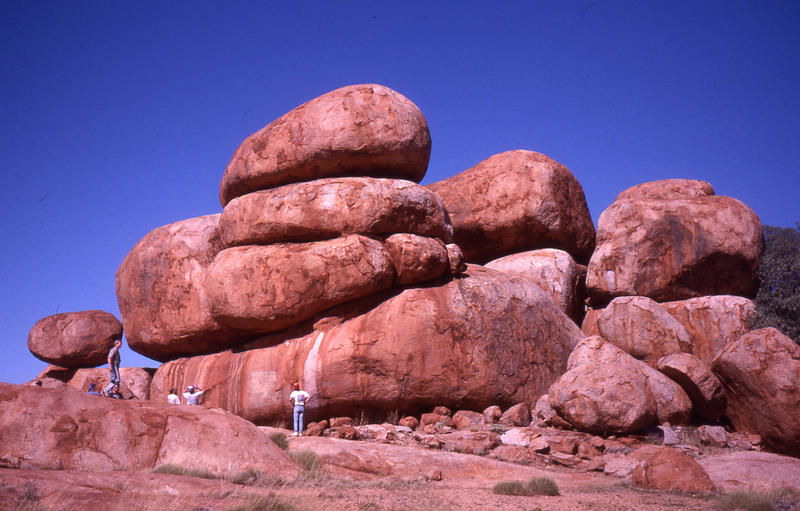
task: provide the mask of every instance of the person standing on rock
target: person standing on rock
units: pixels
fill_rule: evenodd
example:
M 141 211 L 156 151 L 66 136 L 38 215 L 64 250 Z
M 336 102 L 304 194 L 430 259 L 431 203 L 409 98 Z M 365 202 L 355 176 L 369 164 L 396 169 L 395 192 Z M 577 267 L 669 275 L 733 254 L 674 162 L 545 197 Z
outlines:
M 289 399 L 293 404 L 293 415 L 294 431 L 291 436 L 301 436 L 303 429 L 304 409 L 305 405 L 311 398 L 310 394 L 301 389 L 299 382 L 293 383 L 293 391 L 290 395 Z
M 200 398 L 205 392 L 201 390 L 192 385 L 189 385 L 186 392 L 185 391 L 183 395 L 186 400 L 186 405 L 199 405 Z
M 121 360 L 120 353 L 119 351 L 122 345 L 122 340 L 119 338 L 115 340 L 114 345 L 109 352 L 108 357 L 110 382 L 104 389 L 104 394 L 108 396 L 112 389 L 115 385 L 119 385 L 120 381 L 120 375 L 119 371 Z
M 168 399 L 168 403 L 173 404 L 180 405 L 181 403 L 180 398 L 177 393 L 177 389 L 175 388 L 171 388 L 169 392 Z

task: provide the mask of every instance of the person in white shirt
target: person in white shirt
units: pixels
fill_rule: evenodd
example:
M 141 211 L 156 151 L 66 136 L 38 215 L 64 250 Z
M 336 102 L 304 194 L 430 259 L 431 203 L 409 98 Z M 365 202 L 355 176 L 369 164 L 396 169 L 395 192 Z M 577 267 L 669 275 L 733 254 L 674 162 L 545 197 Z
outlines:
M 200 397 L 205 393 L 201 390 L 192 385 L 187 387 L 187 391 L 183 393 L 183 396 L 186 400 L 186 405 L 199 405 L 199 401 Z
M 303 429 L 304 409 L 305 405 L 311 398 L 310 394 L 303 390 L 302 391 L 299 383 L 293 383 L 293 391 L 290 395 L 289 399 L 293 403 L 294 407 L 293 409 L 294 429 L 292 436 L 301 436 Z
M 177 393 L 177 389 L 175 388 L 171 388 L 168 397 L 168 402 L 171 404 L 175 404 L 180 405 L 181 403 L 180 398 Z

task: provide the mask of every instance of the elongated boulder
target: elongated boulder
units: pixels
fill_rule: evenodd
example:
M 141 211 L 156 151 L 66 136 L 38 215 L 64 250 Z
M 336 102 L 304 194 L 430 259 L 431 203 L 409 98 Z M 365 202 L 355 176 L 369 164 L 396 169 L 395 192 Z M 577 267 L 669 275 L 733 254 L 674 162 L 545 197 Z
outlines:
M 688 353 L 676 353 L 660 358 L 657 364 L 658 370 L 680 385 L 691 399 L 694 413 L 700 418 L 715 421 L 720 419 L 724 415 L 726 399 L 724 390 L 720 381 L 700 359 Z
M 774 328 L 764 328 L 747 333 L 723 350 L 713 362 L 712 369 L 724 385 L 728 400 L 727 415 L 737 431 L 753 432 L 761 435 L 765 444 L 782 453 L 796 456 L 800 455 L 800 417 L 797 412 L 800 407 L 800 346 Z
M 55 314 L 41 319 L 34 324 L 28 335 L 28 347 L 32 354 L 41 360 L 59 366 L 72 368 L 91 367 L 105 363 L 109 351 L 113 346 L 115 340 L 122 338 L 123 328 L 122 323 L 110 313 L 98 310 L 83 311 Z
M 233 329 L 255 333 L 265 333 L 279 330 L 308 318 L 321 311 L 341 303 L 387 289 L 393 285 L 395 274 L 389 254 L 380 242 L 358 235 L 350 235 L 332 240 L 309 243 L 235 247 L 224 250 L 217 255 L 209 269 L 206 287 L 215 320 Z
M 528 280 L 476 266 L 469 266 L 466 274 L 441 285 L 407 289 L 385 296 L 372 296 L 330 310 L 302 324 L 245 346 L 245 351 L 180 359 L 161 366 L 154 377 L 150 394 L 160 396 L 170 387 L 180 388 L 191 383 L 208 390 L 206 403 L 230 410 L 261 425 L 292 416 L 288 397 L 293 381 L 300 381 L 313 397 L 306 412 L 310 421 L 367 409 L 419 414 L 439 405 L 455 409 L 483 409 L 495 403 L 505 407 L 521 402 L 533 402 L 565 370 L 567 357 L 582 336 L 580 330 L 554 306 L 548 296 Z
M 570 370 L 586 364 L 599 364 L 606 367 L 611 371 L 623 366 L 628 368 L 632 371 L 643 375 L 647 386 L 654 399 L 655 407 L 653 413 L 660 423 L 668 422 L 672 424 L 687 424 L 691 415 L 692 407 L 690 399 L 679 385 L 660 372 L 644 362 L 636 359 L 617 347 L 598 336 L 593 336 L 582 340 L 569 357 L 568 366 Z M 615 402 L 609 405 L 614 406 Z
M 406 179 L 417 182 L 421 180 L 427 169 L 431 147 L 430 136 L 426 120 L 418 108 L 404 96 L 384 86 L 373 84 L 362 84 L 344 87 L 322 95 L 294 109 L 247 138 L 235 152 L 223 176 L 220 188 L 220 199 L 223 206 L 237 196 L 290 183 L 330 177 L 349 176 L 367 176 Z
M 655 367 L 659 358 L 672 353 L 691 352 L 692 347 L 688 333 L 682 325 L 655 301 L 643 296 L 616 297 L 600 314 L 597 319 L 597 329 L 600 336 L 634 357 Z
M 755 272 L 759 264 L 763 245 L 760 218 L 747 206 L 734 198 L 712 195 L 713 190 L 706 190 L 707 195 L 699 194 L 697 187 L 660 194 L 650 191 L 638 193 L 635 188 L 624 192 L 600 216 L 597 233 L 597 245 L 587 269 L 587 290 L 594 304 L 606 303 L 616 296 L 647 296 L 658 301 L 680 300 L 704 295 L 725 294 L 748 296 L 755 292 L 757 282 Z
M 452 177 L 426 186 L 442 199 L 453 225 L 455 241 L 462 249 L 467 261 L 480 264 L 512 253 L 542 248 L 557 248 L 567 251 L 578 261 L 584 263 L 588 260 L 594 247 L 595 230 L 581 185 L 566 167 L 542 154 L 523 150 L 516 150 L 497 154 Z
M 289 456 L 266 437 L 255 425 L 222 410 L 209 410 L 202 407 L 183 407 L 145 401 L 125 401 L 87 396 L 71 388 L 51 389 L 0 383 L 0 466 L 9 468 L 95 471 L 144 470 L 151 471 L 160 466 L 170 464 L 227 476 L 253 468 L 267 475 L 286 477 L 300 472 Z
M 397 276 L 397 283 L 401 285 L 408 285 L 425 282 L 439 277 L 449 272 L 450 266 L 448 259 L 448 252 L 444 243 L 437 239 L 404 233 L 388 236 L 384 243 L 394 266 Z
M 409 233 L 438 238 L 446 242 L 452 241 L 452 227 L 440 199 L 426 188 L 410 181 L 362 177 L 320 179 L 309 182 L 290 184 L 272 189 L 250 193 L 233 199 L 225 206 L 220 221 L 220 234 L 225 246 L 274 243 L 292 241 L 319 241 L 347 234 L 386 235 L 397 233 Z
M 744 491 L 756 491 L 764 493 L 785 490 L 789 487 L 800 491 L 800 459 L 767 452 L 744 451 L 740 452 L 727 452 L 720 454 L 701 457 L 698 461 L 719 490 L 730 492 L 739 490 Z
M 580 324 L 584 311 L 584 284 L 586 268 L 577 264 L 571 256 L 565 251 L 556 249 L 541 249 L 513 254 L 491 261 L 484 266 L 501 271 L 519 274 L 531 280 L 551 296 L 556 306 L 576 322 Z
M 209 266 L 218 252 L 223 249 L 218 230 L 219 215 L 209 215 L 177 222 L 155 229 L 140 240 L 126 257 L 116 273 L 116 294 L 129 347 L 139 353 L 159 361 L 165 361 L 182 356 L 215 352 L 236 345 L 244 336 L 223 327 L 212 317 L 209 299 L 204 286 Z
M 681 323 L 688 333 L 691 340 L 692 348 L 691 353 L 699 358 L 705 365 L 710 367 L 715 357 L 728 345 L 749 331 L 747 320 L 755 310 L 755 303 L 747 298 L 729 295 L 716 295 L 693 298 L 686 300 L 666 302 L 660 304 L 666 311 Z

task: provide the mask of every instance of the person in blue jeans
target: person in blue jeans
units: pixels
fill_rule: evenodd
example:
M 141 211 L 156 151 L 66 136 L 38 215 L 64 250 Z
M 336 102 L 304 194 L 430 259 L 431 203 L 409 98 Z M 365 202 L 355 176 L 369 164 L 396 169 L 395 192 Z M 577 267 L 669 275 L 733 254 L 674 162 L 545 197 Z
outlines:
M 305 391 L 301 389 L 299 382 L 293 383 L 293 391 L 290 395 L 290 400 L 294 405 L 293 409 L 294 429 L 292 436 L 301 436 L 303 429 L 304 409 L 307 402 L 311 399 L 311 395 Z
M 110 382 L 104 389 L 104 393 L 107 397 L 115 385 L 119 385 L 120 381 L 119 366 L 120 368 L 121 359 L 119 351 L 122 344 L 122 339 L 116 339 L 108 355 L 109 373 Z

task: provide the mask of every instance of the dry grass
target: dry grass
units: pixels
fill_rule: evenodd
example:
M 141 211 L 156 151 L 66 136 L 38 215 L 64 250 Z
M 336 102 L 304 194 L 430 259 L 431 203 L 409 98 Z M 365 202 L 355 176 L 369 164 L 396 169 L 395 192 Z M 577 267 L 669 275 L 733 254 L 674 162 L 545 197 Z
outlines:
M 533 496 L 537 495 L 556 496 L 560 494 L 557 484 L 552 479 L 544 477 L 530 479 L 527 483 L 520 481 L 510 481 L 500 482 L 495 485 L 492 490 L 495 494 L 519 496 Z

